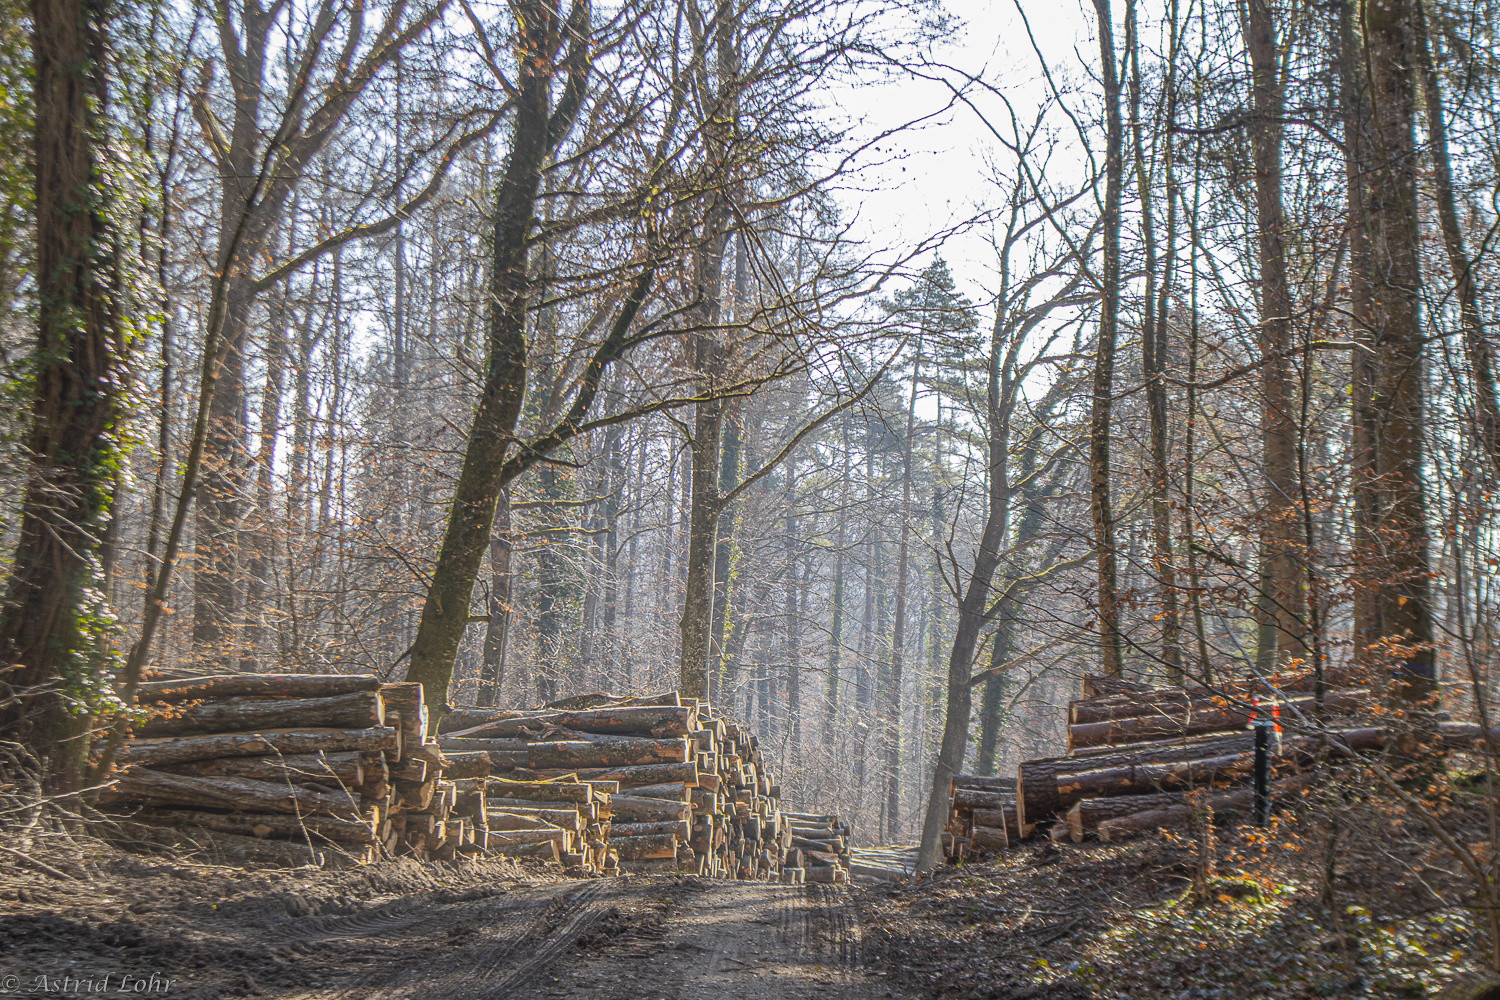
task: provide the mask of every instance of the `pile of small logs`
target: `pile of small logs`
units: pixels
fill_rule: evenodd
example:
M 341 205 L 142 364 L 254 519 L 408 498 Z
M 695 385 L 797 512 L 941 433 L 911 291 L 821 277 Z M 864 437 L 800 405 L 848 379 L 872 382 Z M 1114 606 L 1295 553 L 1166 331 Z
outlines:
M 427 714 L 419 684 L 383 684 L 375 675 L 294 675 L 243 674 L 149 681 L 138 686 L 140 714 L 119 756 L 120 769 L 102 800 L 136 838 L 168 843 L 167 830 L 208 842 L 234 857 L 266 856 L 268 844 L 254 850 L 238 841 L 247 838 L 284 844 L 287 857 L 333 854 L 362 863 L 382 854 L 444 859 L 488 849 L 483 800 L 459 795 L 454 778 L 489 766 L 488 759 L 451 760 L 426 736 Z
M 849 842 L 851 833 L 848 823 L 833 815 L 786 812 L 783 817 L 790 831 L 790 845 L 786 852 L 788 869 L 803 872 L 789 882 L 847 882 L 850 856 Z
M 949 820 L 942 836 L 943 849 L 948 858 L 957 863 L 970 852 L 993 852 L 1005 850 L 1011 842 L 1020 840 L 1030 835 L 1034 825 L 1021 825 L 1017 810 L 1015 778 L 959 774 L 951 780 Z
M 570 783 L 592 787 L 592 814 L 579 816 L 572 836 L 544 831 L 562 845 L 576 845 L 564 861 L 613 869 L 690 871 L 709 876 L 755 879 L 842 881 L 846 876 L 841 859 L 847 832 L 831 817 L 786 814 L 780 808 L 780 789 L 771 776 L 753 734 L 706 702 L 669 693 L 631 699 L 600 693 L 572 697 L 536 710 L 455 710 L 440 720 L 438 743 L 444 753 L 456 757 L 487 753 L 490 828 L 493 835 L 500 812 L 515 832 L 510 843 L 521 846 L 525 826 L 547 808 L 539 800 L 512 807 L 524 790 L 545 783 Z M 496 789 L 509 796 L 501 810 Z

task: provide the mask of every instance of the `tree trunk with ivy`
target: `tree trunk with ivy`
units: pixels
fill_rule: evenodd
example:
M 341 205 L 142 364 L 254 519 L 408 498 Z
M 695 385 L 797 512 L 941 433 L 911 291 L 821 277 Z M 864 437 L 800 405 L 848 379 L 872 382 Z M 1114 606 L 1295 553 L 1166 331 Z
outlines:
M 113 497 L 121 349 L 107 289 L 111 249 L 95 146 L 102 116 L 105 5 L 94 0 L 36 0 L 32 2 L 37 314 L 38 325 L 30 432 L 27 441 L 30 465 L 13 568 L 0 617 L 0 661 L 15 668 L 0 677 L 0 738 L 23 744 L 44 764 L 46 786 L 55 792 L 77 786 L 87 745 L 82 738 L 88 716 L 108 680 L 113 622 L 98 582 L 100 539 Z

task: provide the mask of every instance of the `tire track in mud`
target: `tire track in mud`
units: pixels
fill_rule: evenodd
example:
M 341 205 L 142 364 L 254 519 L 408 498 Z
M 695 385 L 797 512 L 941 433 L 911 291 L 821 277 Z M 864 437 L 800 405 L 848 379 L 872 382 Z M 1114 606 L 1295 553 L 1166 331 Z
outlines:
M 351 979 L 346 977 L 336 990 L 310 991 L 303 996 L 356 1000 L 404 1000 L 419 991 L 425 1000 L 464 1000 L 502 996 L 567 950 L 607 909 L 615 880 L 599 880 L 483 896 L 473 892 L 444 900 L 442 893 L 400 900 L 361 914 L 305 921 L 298 943 L 303 957 L 325 962 L 370 962 L 378 965 Z M 336 944 L 323 955 L 318 945 Z M 347 947 L 363 941 L 366 947 Z M 298 933 L 290 927 L 282 935 Z
M 763 883 L 681 879 L 675 883 L 662 879 L 644 893 L 671 898 L 671 912 L 653 941 L 641 941 L 622 936 L 597 953 L 582 953 L 561 964 L 541 965 L 510 983 L 527 987 L 524 995 L 566 1000 L 692 1000 L 711 995 L 718 1000 L 776 1000 L 797 998 L 847 1000 L 885 994 L 886 980 L 859 967 L 859 925 L 847 892 L 836 886 L 785 887 Z

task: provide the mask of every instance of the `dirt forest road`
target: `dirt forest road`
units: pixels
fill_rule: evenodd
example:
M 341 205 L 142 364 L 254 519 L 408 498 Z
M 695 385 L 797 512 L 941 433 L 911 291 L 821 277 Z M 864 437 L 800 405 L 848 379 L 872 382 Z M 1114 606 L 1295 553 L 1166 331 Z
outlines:
M 843 886 L 810 885 L 797 887 L 667 876 L 571 880 L 501 862 L 445 867 L 396 862 L 340 873 L 317 871 L 261 872 L 156 863 L 118 856 L 106 864 L 0 884 L 0 991 L 8 995 L 148 995 L 190 998 L 266 997 L 287 1000 L 500 1000 L 535 997 L 562 1000 L 677 1000 L 710 996 L 731 1000 L 906 997 L 860 963 L 860 927 Z

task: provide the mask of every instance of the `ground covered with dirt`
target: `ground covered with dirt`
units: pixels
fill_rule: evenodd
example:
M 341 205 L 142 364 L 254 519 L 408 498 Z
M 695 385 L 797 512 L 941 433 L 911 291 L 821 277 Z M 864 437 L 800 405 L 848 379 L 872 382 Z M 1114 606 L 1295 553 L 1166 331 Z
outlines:
M 385 862 L 342 872 L 312 868 L 249 871 L 131 855 L 103 846 L 0 859 L 0 992 L 15 995 L 149 995 L 188 998 L 353 998 L 382 1000 L 519 997 L 675 1000 L 710 995 L 728 999 L 916 997 L 890 988 L 879 971 L 860 967 L 858 921 L 845 888 L 819 885 L 788 887 L 663 875 L 567 879 L 554 868 L 502 860 L 450 863 Z

